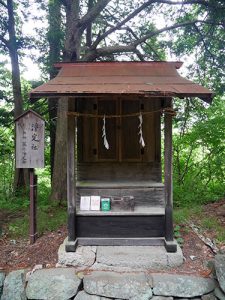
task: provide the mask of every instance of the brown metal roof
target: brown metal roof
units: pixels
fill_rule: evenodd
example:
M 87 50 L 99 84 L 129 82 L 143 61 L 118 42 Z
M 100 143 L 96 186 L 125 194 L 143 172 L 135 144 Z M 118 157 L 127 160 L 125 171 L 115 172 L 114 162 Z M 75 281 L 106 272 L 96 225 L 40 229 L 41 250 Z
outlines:
M 192 97 L 198 97 L 207 102 L 211 102 L 213 94 L 210 90 L 180 76 L 177 71 L 181 66 L 182 62 L 85 62 L 79 63 L 59 63 L 54 66 L 61 69 L 55 78 L 31 91 L 30 95 L 30 99 L 37 99 L 42 97 L 61 96 L 70 95 L 68 96 L 80 95 L 121 94 L 137 94 L 163 96 Z

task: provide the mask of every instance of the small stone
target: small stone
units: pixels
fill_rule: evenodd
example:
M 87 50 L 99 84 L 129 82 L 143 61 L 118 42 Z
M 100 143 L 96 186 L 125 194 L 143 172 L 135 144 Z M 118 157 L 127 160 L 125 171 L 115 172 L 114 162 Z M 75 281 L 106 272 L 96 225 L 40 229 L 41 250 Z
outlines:
M 94 295 L 87 294 L 85 291 L 80 291 L 76 296 L 74 299 L 75 300 L 101 300 L 101 297 Z
M 122 273 L 122 274 L 114 272 L 100 271 L 93 271 L 93 272 L 85 276 L 83 282 L 84 286 L 84 290 L 89 294 L 112 298 L 126 299 L 135 300 L 149 300 L 152 296 L 152 278 L 144 273 Z
M 198 257 L 193 255 L 189 256 L 192 261 L 198 259 Z
M 179 275 L 163 274 L 152 274 L 153 280 L 153 294 L 163 296 L 171 296 L 183 298 L 191 298 L 198 297 L 202 295 L 210 293 L 215 287 L 215 282 L 211 279 L 192 276 Z
M 55 300 L 70 299 L 76 295 L 82 281 L 75 275 L 75 268 L 53 268 L 51 269 L 46 269 L 38 270 L 31 275 L 28 281 L 26 290 L 26 294 L 28 299 L 51 300 Z
M 204 295 L 200 298 L 203 300 L 216 300 L 216 298 L 214 294 L 215 293 L 211 293 Z
M 225 300 L 225 295 L 222 290 L 218 287 L 214 290 L 214 292 L 215 296 L 219 299 L 221 300 Z
M 25 288 L 25 284 L 26 270 L 19 270 L 11 272 L 6 276 L 4 283 L 3 290 L 3 292 L 1 300 L 11 300 L 13 299 L 24 300 L 26 299 Z
M 76 273 L 77 277 L 81 279 L 81 281 L 84 277 L 84 272 L 81 271 Z
M 42 264 L 39 264 L 35 265 L 31 272 L 33 273 L 38 270 L 43 269 L 43 265 Z
M 58 261 L 57 266 L 73 266 L 77 268 L 81 268 L 90 267 L 94 264 L 96 256 L 96 247 L 94 246 L 78 246 L 75 252 L 66 252 L 65 249 L 65 245 L 67 241 L 67 237 L 64 241 L 64 243 L 60 245 L 58 252 Z
M 220 286 L 223 292 L 225 292 L 225 255 L 221 254 L 217 254 L 215 257 L 215 266 L 217 278 Z

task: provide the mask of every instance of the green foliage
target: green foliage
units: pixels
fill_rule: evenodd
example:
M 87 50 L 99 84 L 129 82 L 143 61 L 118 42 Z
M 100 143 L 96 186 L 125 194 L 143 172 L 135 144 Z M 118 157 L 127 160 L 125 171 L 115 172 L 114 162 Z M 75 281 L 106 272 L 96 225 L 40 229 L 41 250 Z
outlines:
M 201 217 L 202 213 L 202 206 L 197 205 L 193 205 L 193 207 L 189 207 L 175 208 L 174 211 L 174 220 L 175 224 L 179 225 L 186 224 L 190 221 L 193 216 Z
M 225 90 L 224 79 L 224 68 L 225 54 L 224 50 L 225 46 L 224 16 L 225 12 L 225 1 L 210 1 L 209 6 L 192 5 L 189 9 L 187 7 L 182 9 L 179 14 L 174 13 L 174 21 L 180 23 L 195 20 L 201 21 L 175 30 L 173 32 L 176 37 L 171 44 L 171 51 L 177 56 L 181 56 L 185 55 L 192 56 L 193 58 L 189 65 L 189 76 L 204 85 L 210 87 L 219 94 L 223 95 Z M 174 8 L 171 8 L 171 13 L 175 12 Z
M 184 243 L 184 239 L 182 238 L 181 231 L 180 233 L 181 227 L 178 225 L 177 224 L 174 228 L 174 237 L 180 246 L 182 247 Z
M 38 234 L 41 235 L 45 232 L 57 230 L 60 226 L 66 224 L 67 216 L 67 212 L 66 205 L 60 206 L 56 203 L 49 203 L 50 185 L 50 176 L 48 170 L 38 170 L 38 189 L 37 212 L 37 216 Z M 19 216 L 14 219 L 13 217 L 7 225 L 7 229 L 6 230 L 11 238 L 16 238 L 21 237 L 28 238 L 29 226 L 29 195 L 17 197 L 16 200 L 11 193 L 11 197 L 7 199 L 2 196 L 2 193 L 0 199 L 0 209 L 8 213 L 17 215 L 19 211 Z
M 204 218 L 200 220 L 201 228 L 202 226 L 203 230 L 210 230 L 215 232 L 216 234 L 216 241 L 224 243 L 225 241 L 225 235 L 224 228 L 219 222 L 216 218 L 217 217 L 204 217 Z
M 174 143 L 174 201 L 176 206 L 190 206 L 191 203 L 200 204 L 219 199 L 224 197 L 225 183 L 225 133 L 224 129 L 225 109 L 225 105 L 223 100 L 218 96 L 210 107 L 206 108 L 198 103 L 187 101 L 184 105 L 185 107 L 183 111 L 179 113 L 175 125 L 176 128 L 173 141 Z
M 224 243 L 225 241 L 225 235 L 224 228 L 221 224 L 217 219 L 216 217 L 212 216 L 211 217 L 207 216 L 206 215 L 203 211 L 203 206 L 197 205 L 194 204 L 192 207 L 188 207 L 176 208 L 174 210 L 174 221 L 176 225 L 175 224 L 174 231 L 174 236 L 179 244 L 182 246 L 184 241 L 182 237 L 182 232 L 190 230 L 191 229 L 187 226 L 191 222 L 197 223 L 203 232 L 207 230 L 214 232 L 216 241 L 220 243 Z
M 38 207 L 37 214 L 37 231 L 39 236 L 41 236 L 44 232 L 53 231 L 57 230 L 59 227 L 66 224 L 67 216 L 67 212 L 65 207 L 59 207 L 55 206 L 47 209 L 43 207 Z M 24 212 L 24 216 L 12 221 L 8 224 L 8 232 L 10 237 L 13 238 L 23 237 L 24 238 L 28 238 L 29 228 L 29 212 L 30 211 L 26 210 Z

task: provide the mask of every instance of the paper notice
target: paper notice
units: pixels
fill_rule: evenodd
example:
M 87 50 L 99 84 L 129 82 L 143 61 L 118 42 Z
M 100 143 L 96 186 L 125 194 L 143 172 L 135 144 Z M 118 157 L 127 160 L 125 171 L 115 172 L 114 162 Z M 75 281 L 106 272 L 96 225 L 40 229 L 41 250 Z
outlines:
M 99 211 L 100 209 L 100 196 L 91 196 L 91 210 L 94 210 Z
M 90 196 L 81 196 L 80 203 L 80 210 L 86 210 L 84 211 L 90 210 L 90 206 L 91 198 Z

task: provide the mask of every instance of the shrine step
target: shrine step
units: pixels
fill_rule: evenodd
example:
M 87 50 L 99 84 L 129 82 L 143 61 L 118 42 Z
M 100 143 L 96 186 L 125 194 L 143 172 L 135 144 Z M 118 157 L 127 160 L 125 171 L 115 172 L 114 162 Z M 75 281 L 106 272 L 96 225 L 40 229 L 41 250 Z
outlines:
M 100 217 L 96 215 L 76 215 L 76 232 L 77 238 L 138 238 L 161 237 L 165 236 L 165 215 L 129 215 L 123 214 L 125 215 L 103 215 Z
M 93 195 L 105 197 L 115 197 L 132 196 L 134 197 L 135 205 L 148 205 L 152 206 L 165 207 L 164 192 L 164 187 L 162 183 L 156 182 L 142 182 L 116 183 L 118 182 L 112 183 L 108 183 L 88 182 L 84 183 L 84 182 L 77 185 L 77 206 L 79 207 L 80 196 L 89 196 Z

